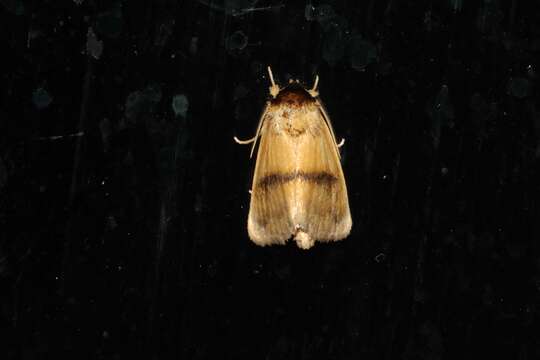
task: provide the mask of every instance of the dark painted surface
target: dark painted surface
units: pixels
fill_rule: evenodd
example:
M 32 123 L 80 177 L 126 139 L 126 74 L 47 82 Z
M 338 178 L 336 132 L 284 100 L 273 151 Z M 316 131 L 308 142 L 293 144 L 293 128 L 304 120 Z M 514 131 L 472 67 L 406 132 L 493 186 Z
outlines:
M 540 237 L 540 109 L 538 87 L 540 11 L 532 2 L 486 0 L 466 1 L 335 1 L 291 4 L 274 0 L 113 2 L 80 0 L 69 2 L 2 0 L 0 9 L 3 68 L 0 119 L 0 329 L 2 359 L 88 358 L 203 359 L 334 359 L 394 359 L 539 358 Z M 338 138 L 347 138 L 342 153 L 354 225 L 348 240 L 301 251 L 292 243 L 284 247 L 258 248 L 247 239 L 246 223 L 252 167 L 248 147 L 235 144 L 231 138 L 252 136 L 269 89 L 265 66 L 271 65 L 277 82 L 285 84 L 290 77 L 311 84 L 316 73 L 320 75 L 320 94 L 329 112 Z

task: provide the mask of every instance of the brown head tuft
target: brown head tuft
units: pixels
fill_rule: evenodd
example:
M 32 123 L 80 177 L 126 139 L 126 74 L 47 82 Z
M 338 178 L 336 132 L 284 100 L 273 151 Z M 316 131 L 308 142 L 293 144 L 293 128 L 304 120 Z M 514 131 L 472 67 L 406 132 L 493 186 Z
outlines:
M 314 103 L 315 99 L 304 88 L 294 83 L 288 86 L 281 90 L 276 97 L 276 98 L 271 100 L 271 103 L 275 105 L 287 105 L 291 107 L 298 107 L 309 104 Z

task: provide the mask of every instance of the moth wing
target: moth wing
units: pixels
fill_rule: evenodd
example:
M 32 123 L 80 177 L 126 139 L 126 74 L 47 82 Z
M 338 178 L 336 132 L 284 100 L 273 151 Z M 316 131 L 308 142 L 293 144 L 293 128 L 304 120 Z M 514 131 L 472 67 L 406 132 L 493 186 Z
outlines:
M 298 191 L 296 195 L 297 209 L 293 222 L 297 225 L 313 239 L 317 241 L 333 241 L 343 239 L 349 234 L 352 224 L 348 200 L 347 190 L 344 176 L 340 161 L 339 150 L 336 143 L 329 119 L 318 100 L 317 107 L 306 116 L 310 116 L 310 132 L 298 143 L 297 154 L 299 167 L 298 171 L 302 171 L 313 175 L 305 180 L 299 179 L 302 183 L 298 185 Z
M 293 171 L 294 167 L 289 156 L 294 151 L 293 146 L 288 139 L 280 135 L 272 128 L 271 123 L 267 118 L 263 118 L 260 140 L 257 156 L 251 194 L 250 208 L 248 218 L 248 234 L 252 241 L 261 246 L 276 244 L 283 244 L 290 238 L 294 231 L 294 225 L 291 220 L 290 209 L 290 202 L 294 192 L 294 184 L 277 181 L 276 174 Z M 263 117 L 269 116 L 265 113 Z

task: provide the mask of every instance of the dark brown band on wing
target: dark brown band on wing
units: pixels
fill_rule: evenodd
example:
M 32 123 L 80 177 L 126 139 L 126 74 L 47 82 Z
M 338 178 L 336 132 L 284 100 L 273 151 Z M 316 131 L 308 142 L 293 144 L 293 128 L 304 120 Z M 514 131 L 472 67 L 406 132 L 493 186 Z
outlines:
M 314 183 L 320 185 L 331 185 L 336 182 L 338 178 L 332 174 L 327 172 L 308 172 L 308 173 L 300 171 L 301 172 L 281 173 L 277 173 L 269 174 L 263 177 L 258 181 L 257 186 L 266 189 L 270 188 L 274 186 L 284 184 L 291 181 L 298 179 L 308 182 Z

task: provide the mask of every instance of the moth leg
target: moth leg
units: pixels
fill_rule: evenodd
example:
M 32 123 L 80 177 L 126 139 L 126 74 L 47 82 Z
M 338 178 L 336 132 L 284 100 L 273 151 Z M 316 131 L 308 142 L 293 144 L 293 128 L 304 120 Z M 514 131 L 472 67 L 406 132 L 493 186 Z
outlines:
M 259 129 L 257 133 L 253 138 L 251 138 L 246 140 L 242 140 L 238 139 L 235 135 L 233 138 L 234 139 L 236 143 L 243 145 L 253 143 L 250 153 L 250 159 L 252 156 L 255 148 L 256 142 L 259 136 Z
M 341 147 L 345 144 L 345 140 L 343 137 L 338 145 L 337 143 L 337 147 L 339 148 Z
M 233 138 L 234 139 L 236 143 L 243 145 L 252 143 L 256 140 L 258 136 L 257 135 L 252 138 L 246 140 L 242 140 L 238 139 L 235 135 Z

